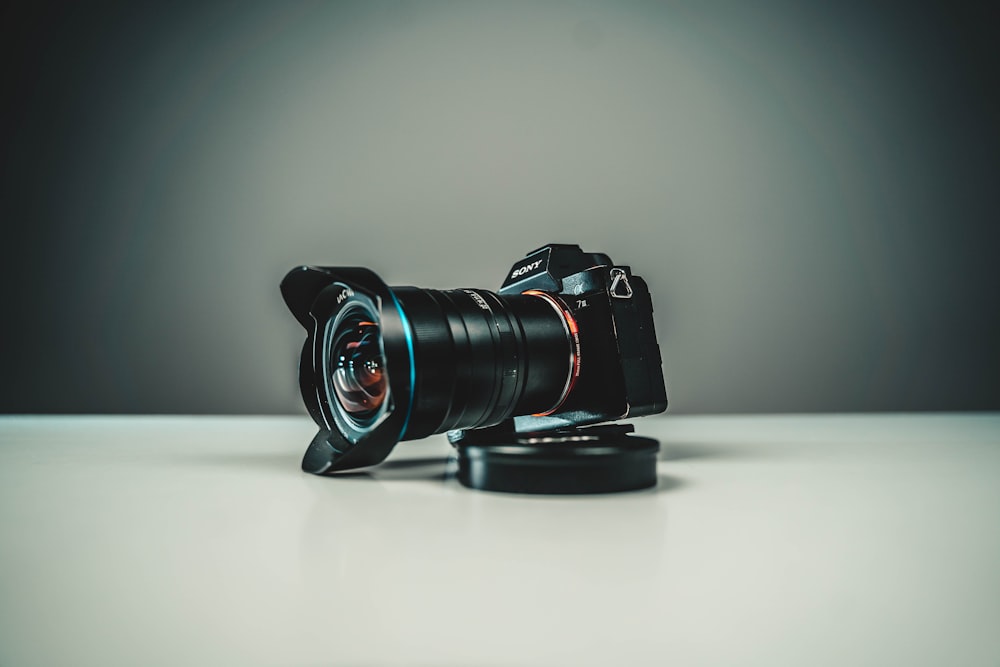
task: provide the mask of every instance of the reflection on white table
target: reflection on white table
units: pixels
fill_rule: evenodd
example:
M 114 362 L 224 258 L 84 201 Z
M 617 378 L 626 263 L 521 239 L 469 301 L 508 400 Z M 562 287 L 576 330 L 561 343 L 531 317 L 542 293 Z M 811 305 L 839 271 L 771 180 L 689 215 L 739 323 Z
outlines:
M 382 467 L 333 479 L 302 474 L 297 463 L 314 429 L 305 417 L 0 417 L 0 665 L 639 665 L 1000 665 L 1000 415 L 887 415 L 875 416 L 659 417 L 636 421 L 637 431 L 663 440 L 660 484 L 655 490 L 589 497 L 520 496 L 469 491 L 446 476 L 450 447 L 441 436 L 401 445 Z

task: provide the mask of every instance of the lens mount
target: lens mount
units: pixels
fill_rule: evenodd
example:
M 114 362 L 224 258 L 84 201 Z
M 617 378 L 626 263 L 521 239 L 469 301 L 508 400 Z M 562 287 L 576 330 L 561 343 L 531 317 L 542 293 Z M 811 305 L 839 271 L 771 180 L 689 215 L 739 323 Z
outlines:
M 535 417 L 549 416 L 560 409 L 567 399 L 580 375 L 581 367 L 581 347 L 579 335 L 579 328 L 575 318 L 569 308 L 557 298 L 550 294 L 539 290 L 526 290 L 523 294 L 538 297 L 550 304 L 555 311 L 562 319 L 567 337 L 571 342 L 568 372 L 563 389 L 557 402 L 546 410 L 531 414 Z

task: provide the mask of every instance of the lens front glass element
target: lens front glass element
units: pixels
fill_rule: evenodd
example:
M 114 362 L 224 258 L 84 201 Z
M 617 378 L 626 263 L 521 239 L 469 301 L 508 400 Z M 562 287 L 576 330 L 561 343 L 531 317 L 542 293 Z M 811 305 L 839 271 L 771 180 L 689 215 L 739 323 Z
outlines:
M 334 394 L 344 412 L 355 422 L 361 424 L 375 416 L 385 401 L 388 391 L 388 384 L 385 369 L 386 364 L 382 348 L 380 329 L 373 316 L 363 308 L 357 307 L 344 312 L 339 320 L 330 340 L 329 371 Z

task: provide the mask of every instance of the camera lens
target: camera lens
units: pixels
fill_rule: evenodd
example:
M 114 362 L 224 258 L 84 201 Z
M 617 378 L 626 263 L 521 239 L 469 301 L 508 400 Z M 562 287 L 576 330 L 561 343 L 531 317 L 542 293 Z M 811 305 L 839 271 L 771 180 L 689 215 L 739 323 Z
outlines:
M 476 289 L 440 290 L 388 286 L 372 271 L 358 267 L 301 267 L 289 273 L 282 282 L 282 293 L 290 309 L 309 334 L 300 359 L 299 384 L 306 407 L 321 429 L 303 460 L 303 469 L 321 474 L 380 463 L 399 441 L 418 439 L 434 433 L 492 426 L 516 416 L 552 414 L 564 405 L 580 372 L 580 346 L 575 319 L 558 297 L 544 292 L 503 295 Z

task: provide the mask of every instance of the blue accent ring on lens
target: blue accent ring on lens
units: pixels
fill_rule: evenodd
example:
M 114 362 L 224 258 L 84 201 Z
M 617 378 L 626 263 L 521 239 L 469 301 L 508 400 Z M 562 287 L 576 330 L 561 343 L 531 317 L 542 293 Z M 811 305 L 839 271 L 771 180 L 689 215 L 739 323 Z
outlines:
M 416 380 L 415 373 L 415 358 L 412 329 L 400 303 L 391 289 L 388 290 L 402 322 L 409 356 L 410 374 L 410 396 L 408 402 L 406 415 L 398 439 L 402 440 L 405 435 L 409 422 L 414 401 L 414 394 Z

